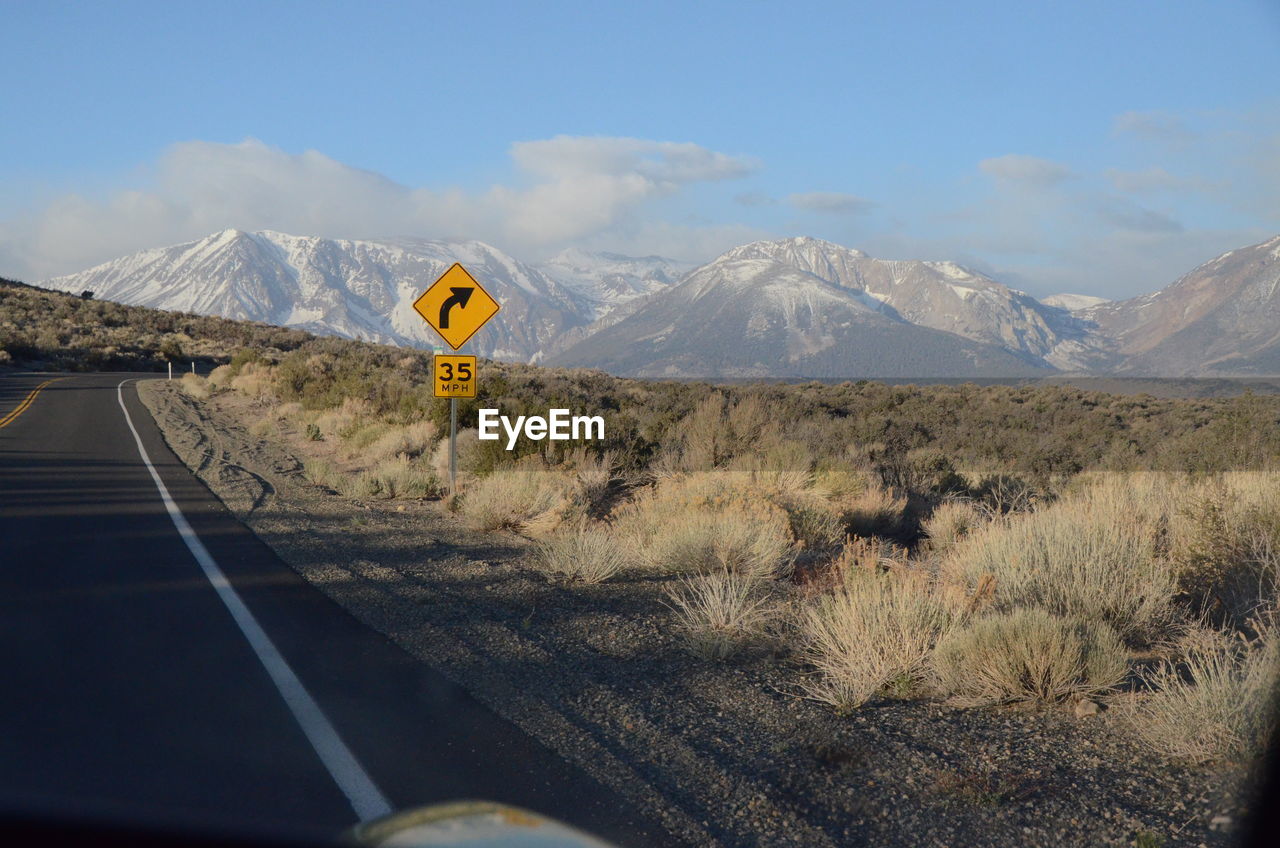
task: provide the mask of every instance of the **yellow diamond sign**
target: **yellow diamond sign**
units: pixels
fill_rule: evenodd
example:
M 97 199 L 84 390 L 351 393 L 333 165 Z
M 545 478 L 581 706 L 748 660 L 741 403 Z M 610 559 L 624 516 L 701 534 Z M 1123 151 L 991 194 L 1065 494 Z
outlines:
M 500 310 L 500 305 L 460 264 L 455 263 L 413 303 L 414 310 L 455 350 L 459 348 Z

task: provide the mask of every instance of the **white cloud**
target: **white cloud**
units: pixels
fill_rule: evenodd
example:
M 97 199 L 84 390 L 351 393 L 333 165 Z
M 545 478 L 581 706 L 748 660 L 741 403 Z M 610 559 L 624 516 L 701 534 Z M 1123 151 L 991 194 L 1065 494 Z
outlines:
M 747 175 L 760 166 L 753 158 L 731 156 L 709 150 L 693 143 L 662 142 L 631 138 L 560 136 L 550 139 L 515 143 L 511 149 L 512 158 L 525 172 L 555 179 L 601 175 L 620 177 L 638 176 L 659 186 L 673 187 L 690 182 L 729 179 Z
M 1002 156 L 982 160 L 978 165 L 981 171 L 1002 183 L 1037 188 L 1046 188 L 1056 185 L 1072 175 L 1071 170 L 1064 165 L 1049 160 L 1022 154 L 1007 154 Z
M 1147 233 L 1179 233 L 1183 231 L 1183 225 L 1169 214 L 1144 207 L 1126 198 L 1102 195 L 1094 199 L 1092 205 L 1102 221 L 1120 231 L 1129 231 Z
M 809 192 L 790 194 L 787 199 L 792 206 L 810 211 L 835 214 L 861 214 L 871 210 L 876 205 L 872 202 L 851 194 L 832 192 Z
M 1109 169 L 1104 173 L 1117 190 L 1129 194 L 1145 194 L 1163 191 L 1181 191 L 1202 189 L 1206 187 L 1203 180 L 1176 176 L 1162 167 L 1153 166 L 1142 170 L 1132 171 Z
M 272 229 L 300 234 L 352 238 L 403 235 L 479 238 L 516 251 L 532 251 L 635 228 L 645 201 L 675 194 L 693 183 L 738 178 L 759 167 L 755 160 L 723 154 L 692 144 L 638 139 L 558 136 L 552 139 L 514 143 L 510 153 L 522 177 L 522 186 L 497 186 L 480 193 L 405 187 L 379 174 L 346 165 L 314 150 L 293 154 L 252 139 L 234 145 L 197 141 L 174 144 L 153 168 L 153 184 L 144 190 L 130 188 L 98 200 L 72 194 L 0 225 L 0 254 L 13 264 L 4 271 L 34 279 L 70 272 L 137 250 L 194 239 L 223 228 Z
M 1193 139 L 1196 135 L 1187 126 L 1182 117 L 1171 112 L 1157 111 L 1127 111 L 1116 116 L 1113 122 L 1113 129 L 1119 134 L 1129 134 L 1148 141 L 1153 141 L 1175 146 L 1183 144 Z
M 617 227 L 581 242 L 586 249 L 614 252 L 632 256 L 661 255 L 687 262 L 702 263 L 734 247 L 754 241 L 779 237 L 777 232 L 740 224 L 705 225 L 695 227 L 661 220 L 638 222 L 632 227 Z
M 747 192 L 738 194 L 732 199 L 739 205 L 750 207 L 755 207 L 772 206 L 777 204 L 777 200 L 770 195 L 760 192 Z

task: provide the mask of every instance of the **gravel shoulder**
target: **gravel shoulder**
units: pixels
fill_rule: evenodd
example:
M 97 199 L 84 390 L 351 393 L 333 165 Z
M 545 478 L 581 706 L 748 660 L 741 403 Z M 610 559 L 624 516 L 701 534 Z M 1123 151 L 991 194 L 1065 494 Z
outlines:
M 437 502 L 349 500 L 306 481 L 299 453 L 257 425 L 269 408 L 232 393 L 198 401 L 165 381 L 139 383 L 139 393 L 176 453 L 236 515 L 298 572 L 368 625 L 463 686 L 489 707 L 666 823 L 674 843 L 741 846 L 1131 845 L 1154 836 L 1164 845 L 1232 845 L 1245 812 L 1248 777 L 1241 768 L 1192 769 L 1161 761 L 1127 735 L 1117 707 L 1080 719 L 1068 709 L 955 709 L 934 701 L 885 701 L 843 717 L 798 695 L 795 685 L 803 671 L 781 650 L 763 650 L 728 663 L 710 663 L 686 654 L 674 633 L 661 579 L 646 576 L 586 586 L 549 578 L 523 563 L 531 544 L 515 534 L 477 534 L 466 529 Z

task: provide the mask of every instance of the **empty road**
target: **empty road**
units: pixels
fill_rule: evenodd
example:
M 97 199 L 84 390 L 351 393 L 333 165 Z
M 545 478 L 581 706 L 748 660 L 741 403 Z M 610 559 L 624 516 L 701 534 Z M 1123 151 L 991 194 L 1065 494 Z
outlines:
M 130 381 L 154 375 L 0 373 L 0 807 L 12 811 L 95 817 L 198 830 L 325 839 L 378 812 L 449 800 L 480 798 L 528 807 L 625 845 L 665 844 L 667 839 L 617 795 L 483 707 L 454 685 L 365 626 L 304 581 L 229 513 L 168 449 Z

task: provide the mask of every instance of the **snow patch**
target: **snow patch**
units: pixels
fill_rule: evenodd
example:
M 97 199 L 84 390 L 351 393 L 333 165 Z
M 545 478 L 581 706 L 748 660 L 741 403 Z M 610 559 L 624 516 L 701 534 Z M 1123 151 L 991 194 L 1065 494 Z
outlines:
M 1046 305 L 1074 311 L 1110 302 L 1108 299 L 1089 295 L 1066 293 L 1061 293 L 1045 297 L 1041 302 Z
M 950 261 L 943 261 L 941 262 L 931 262 L 925 263 L 930 267 L 936 270 L 950 279 L 963 280 L 973 279 L 974 274 L 960 265 Z

